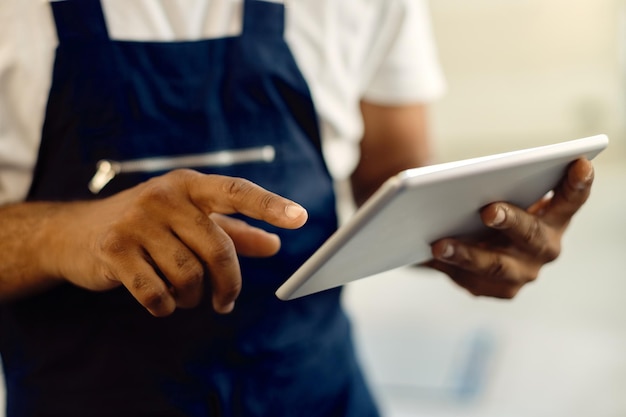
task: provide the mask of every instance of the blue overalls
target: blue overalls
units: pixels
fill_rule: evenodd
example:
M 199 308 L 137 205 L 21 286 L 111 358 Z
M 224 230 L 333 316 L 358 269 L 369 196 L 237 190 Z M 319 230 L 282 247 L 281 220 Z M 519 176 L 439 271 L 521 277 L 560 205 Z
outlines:
M 321 156 L 317 119 L 308 89 L 283 38 L 284 6 L 257 0 L 245 0 L 243 32 L 237 37 L 172 43 L 118 41 L 110 40 L 99 0 L 71 0 L 52 3 L 59 40 L 39 157 L 29 200 L 66 200 L 98 198 L 110 195 L 186 162 L 202 172 L 245 177 L 306 207 L 311 218 L 302 229 L 291 232 L 253 223 L 279 234 L 283 242 L 280 254 L 268 259 L 241 259 L 243 290 L 232 315 L 214 314 L 208 295 L 197 309 L 179 310 L 167 318 L 154 318 L 123 289 L 96 293 L 65 284 L 43 294 L 0 306 L 0 345 L 6 378 L 8 417 L 41 416 L 83 417 L 90 416 L 272 416 L 342 416 L 365 417 L 378 415 L 354 357 L 349 323 L 339 305 L 340 290 L 332 290 L 291 302 L 278 301 L 273 292 L 336 228 L 335 204 L 332 183 Z M 100 160 L 113 161 L 115 176 L 97 173 Z

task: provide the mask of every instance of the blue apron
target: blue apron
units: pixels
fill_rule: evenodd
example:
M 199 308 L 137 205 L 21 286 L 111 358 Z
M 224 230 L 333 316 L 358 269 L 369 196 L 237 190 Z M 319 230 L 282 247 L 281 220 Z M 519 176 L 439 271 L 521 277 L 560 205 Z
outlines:
M 90 199 L 110 195 L 187 162 L 202 172 L 244 177 L 306 206 L 310 218 L 305 228 L 295 231 L 276 230 L 258 222 L 253 223 L 279 234 L 284 244 L 278 255 L 268 259 L 241 259 L 243 290 L 232 315 L 214 314 L 207 295 L 199 308 L 177 311 L 167 318 L 153 318 L 123 288 L 98 294 L 65 284 L 38 296 L 0 306 L 0 344 L 7 385 L 7 416 L 151 416 L 377 416 L 376 410 L 355 360 L 348 321 L 339 305 L 340 290 L 333 290 L 290 302 L 280 302 L 272 293 L 336 228 L 333 184 L 322 159 L 316 114 L 306 84 L 284 40 L 284 6 L 257 0 L 245 0 L 242 35 L 218 39 L 165 43 L 110 40 L 99 0 L 71 0 L 52 3 L 59 40 L 38 162 L 28 200 Z M 117 171 L 91 188 L 100 160 L 114 161 Z

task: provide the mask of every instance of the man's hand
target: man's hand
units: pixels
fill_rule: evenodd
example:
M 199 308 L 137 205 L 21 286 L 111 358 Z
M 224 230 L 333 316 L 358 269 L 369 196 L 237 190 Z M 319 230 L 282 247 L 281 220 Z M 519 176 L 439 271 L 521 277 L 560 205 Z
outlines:
M 527 210 L 522 209 L 503 202 L 492 203 L 481 210 L 482 222 L 492 230 L 484 239 L 474 240 L 441 239 L 432 245 L 433 260 L 425 264 L 448 275 L 458 284 L 473 294 L 503 298 L 513 298 L 524 285 L 536 279 L 542 266 L 556 259 L 560 253 L 562 237 L 572 217 L 588 198 L 593 180 L 593 167 L 589 161 L 581 159 L 573 163 L 552 196 L 539 201 Z
M 59 277 L 83 288 L 99 291 L 111 289 L 123 285 L 154 316 L 170 315 L 177 307 L 188 308 L 195 306 L 200 302 L 204 285 L 210 285 L 214 310 L 223 313 L 230 312 L 242 286 L 237 253 L 248 256 L 271 256 L 279 250 L 280 241 L 277 236 L 223 215 L 238 213 L 284 228 L 298 228 L 307 221 L 307 213 L 302 207 L 243 179 L 212 175 L 204 175 L 188 170 L 179 170 L 153 179 L 116 195 L 99 201 L 62 204 L 56 207 L 47 225 L 44 242 L 38 256 L 47 275 Z

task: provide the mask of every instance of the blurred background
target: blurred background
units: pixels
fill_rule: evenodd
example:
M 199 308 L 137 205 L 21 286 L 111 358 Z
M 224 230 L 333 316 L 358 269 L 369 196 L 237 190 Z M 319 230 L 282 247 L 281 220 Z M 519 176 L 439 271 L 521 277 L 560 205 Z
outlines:
M 431 0 L 430 6 L 441 59 L 448 82 L 448 94 L 431 108 L 432 134 L 436 143 L 436 162 L 443 162 L 606 133 L 611 141 L 608 149 L 595 160 L 596 180 L 591 198 L 575 218 L 565 237 L 562 256 L 544 269 L 539 280 L 523 289 L 512 302 L 473 297 L 440 274 L 415 268 L 400 269 L 348 285 L 344 301 L 355 322 L 355 332 L 364 366 L 386 417 L 422 416 L 541 417 L 626 417 L 626 86 L 626 2 L 622 0 L 470 0 Z

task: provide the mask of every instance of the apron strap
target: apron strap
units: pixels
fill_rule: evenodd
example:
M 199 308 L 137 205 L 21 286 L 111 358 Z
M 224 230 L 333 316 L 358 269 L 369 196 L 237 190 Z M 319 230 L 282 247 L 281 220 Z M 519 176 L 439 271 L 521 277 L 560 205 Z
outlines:
M 243 26 L 242 35 L 247 35 L 277 37 L 283 38 L 285 23 L 285 8 L 284 4 L 261 0 L 244 0 Z
M 103 11 L 100 0 L 67 0 L 63 1 L 52 1 L 51 5 L 55 21 L 59 41 L 80 38 L 108 40 L 109 36 Z M 76 16 L 82 16 L 78 20 Z

